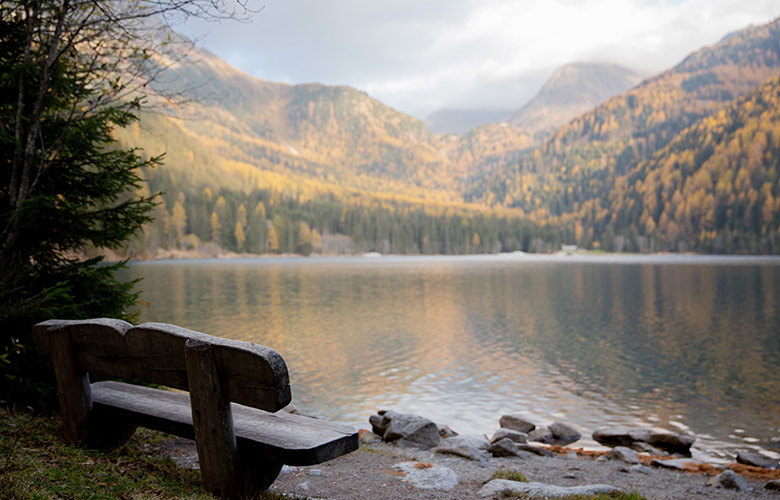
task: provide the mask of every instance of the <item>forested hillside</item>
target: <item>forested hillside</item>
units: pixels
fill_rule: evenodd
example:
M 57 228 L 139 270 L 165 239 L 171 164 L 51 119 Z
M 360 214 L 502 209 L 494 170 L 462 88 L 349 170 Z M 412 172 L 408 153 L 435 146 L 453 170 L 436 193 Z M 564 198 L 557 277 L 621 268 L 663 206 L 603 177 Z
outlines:
M 619 178 L 606 198 L 605 211 L 597 208 L 583 212 L 579 223 L 589 233 L 592 226 L 602 237 L 605 249 L 616 249 L 615 234 L 638 234 L 644 236 L 649 250 L 696 251 L 724 253 L 741 252 L 776 253 L 780 248 L 780 184 L 777 179 L 780 168 L 780 78 L 775 77 L 729 108 L 713 113 L 686 130 L 649 160 L 641 163 L 626 175 Z M 594 243 L 583 238 L 581 244 L 590 245 Z
M 629 172 L 637 163 L 647 159 L 668 144 L 680 133 L 703 117 L 751 91 L 767 79 L 780 74 L 780 20 L 769 24 L 745 30 L 714 46 L 695 53 L 673 69 L 647 80 L 637 87 L 580 116 L 556 132 L 537 150 L 481 178 L 475 177 L 465 199 L 484 202 L 491 200 L 506 206 L 521 208 L 536 222 L 548 221 L 557 216 L 580 213 L 585 203 L 599 199 L 613 186 L 616 178 Z
M 144 114 L 141 124 L 117 131 L 121 143 L 141 147 L 148 156 L 166 152 L 164 166 L 145 172 L 149 192 L 162 192 L 155 220 L 127 251 L 135 257 L 148 256 L 161 249 L 198 249 L 211 255 L 223 250 L 256 253 L 343 253 L 378 251 L 385 253 L 476 253 L 534 249 L 545 252 L 558 247 L 562 238 L 551 228 L 536 228 L 521 219 L 517 210 L 464 203 L 462 194 L 469 175 L 534 146 L 531 136 L 506 124 L 485 126 L 464 136 L 433 136 L 419 120 L 391 109 L 356 89 L 313 84 L 293 86 L 262 81 L 241 73 L 206 52 L 194 64 L 178 65 L 167 71 L 163 83 L 170 92 L 186 90 L 196 98 L 181 107 L 162 107 L 162 112 Z
M 149 157 L 167 151 L 165 166 L 145 172 L 148 192 L 163 192 L 156 220 L 128 251 L 134 256 L 149 255 L 160 249 L 200 249 L 211 255 L 226 250 L 256 253 L 348 253 L 370 251 L 386 253 L 475 253 L 509 251 L 553 251 L 563 243 L 615 251 L 778 252 L 778 186 L 777 77 L 780 73 L 780 20 L 731 35 L 718 44 L 698 51 L 673 68 L 579 116 L 540 143 L 540 137 L 507 123 L 483 125 L 465 134 L 432 135 L 420 121 L 396 111 L 352 88 L 269 83 L 247 76 L 207 53 L 195 64 L 175 66 L 163 83 L 177 89 L 195 85 L 197 99 L 186 105 L 143 116 L 142 123 L 116 132 L 122 144 L 141 146 Z

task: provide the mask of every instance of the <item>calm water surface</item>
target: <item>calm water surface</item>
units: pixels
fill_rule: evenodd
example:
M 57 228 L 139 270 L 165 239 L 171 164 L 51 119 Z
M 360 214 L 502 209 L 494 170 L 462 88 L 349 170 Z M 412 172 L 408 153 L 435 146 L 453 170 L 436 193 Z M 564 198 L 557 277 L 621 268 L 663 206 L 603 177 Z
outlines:
M 737 449 L 757 449 L 777 457 L 780 449 L 770 447 L 770 437 L 780 436 L 780 259 L 751 258 L 661 257 L 564 257 L 500 256 L 494 257 L 259 259 L 167 261 L 133 263 L 125 277 L 143 277 L 142 299 L 150 303 L 141 315 L 144 321 L 168 322 L 215 335 L 261 343 L 279 351 L 286 359 L 291 377 L 294 403 L 304 412 L 366 428 L 368 416 L 378 409 L 390 408 L 426 416 L 459 432 L 492 434 L 502 413 L 518 413 L 541 425 L 560 420 L 574 424 L 586 437 L 578 444 L 597 446 L 589 437 L 592 430 L 606 424 L 629 424 L 689 432 L 698 437 L 693 456 L 714 461 L 731 458 Z

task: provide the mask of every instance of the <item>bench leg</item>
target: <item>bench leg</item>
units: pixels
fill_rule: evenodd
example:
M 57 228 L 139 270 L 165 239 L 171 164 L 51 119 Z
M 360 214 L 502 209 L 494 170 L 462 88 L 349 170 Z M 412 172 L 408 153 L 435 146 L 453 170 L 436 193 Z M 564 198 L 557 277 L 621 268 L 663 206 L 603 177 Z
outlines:
M 94 404 L 87 426 L 87 434 L 83 442 L 84 445 L 90 448 L 102 451 L 110 451 L 126 443 L 133 435 L 137 427 L 137 423 L 123 412 L 98 404 Z
M 194 432 L 201 470 L 201 484 L 206 491 L 222 498 L 240 498 L 240 470 L 230 402 L 227 396 L 218 372 L 211 345 L 190 338 L 185 345 L 185 358 L 187 367 Z
M 258 493 L 267 490 L 276 479 L 280 472 L 283 464 L 279 461 L 272 461 L 261 460 L 247 456 L 245 460 L 242 456 L 241 467 L 241 497 L 247 497 L 251 498 Z

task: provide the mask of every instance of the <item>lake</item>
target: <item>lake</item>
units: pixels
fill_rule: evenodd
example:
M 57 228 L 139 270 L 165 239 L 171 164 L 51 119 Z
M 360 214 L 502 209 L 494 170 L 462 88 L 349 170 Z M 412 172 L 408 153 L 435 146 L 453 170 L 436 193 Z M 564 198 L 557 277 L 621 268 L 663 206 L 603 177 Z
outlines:
M 559 420 L 575 425 L 585 437 L 577 445 L 599 446 L 589 438 L 592 430 L 607 424 L 650 426 L 695 434 L 694 457 L 717 462 L 731 459 L 736 450 L 753 449 L 778 457 L 779 448 L 771 448 L 770 438 L 780 436 L 780 259 L 752 257 L 642 256 L 540 256 L 512 255 L 477 257 L 285 258 L 135 262 L 122 277 L 142 277 L 143 321 L 169 322 L 206 333 L 265 344 L 283 354 L 290 372 L 294 404 L 305 413 L 370 429 L 367 418 L 378 409 L 393 409 L 425 416 L 463 433 L 493 434 L 503 413 L 521 414 L 539 425 Z

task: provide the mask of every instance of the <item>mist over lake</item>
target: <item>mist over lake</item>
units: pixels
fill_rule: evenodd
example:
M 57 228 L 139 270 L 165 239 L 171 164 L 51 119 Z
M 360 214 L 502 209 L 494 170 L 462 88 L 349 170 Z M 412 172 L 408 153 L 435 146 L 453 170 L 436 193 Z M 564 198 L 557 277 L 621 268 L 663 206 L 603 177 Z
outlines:
M 559 420 L 575 425 L 585 437 L 577 445 L 598 446 L 590 438 L 591 431 L 606 424 L 653 426 L 695 435 L 694 458 L 728 460 L 736 450 L 755 449 L 778 456 L 768 441 L 780 434 L 780 258 L 662 256 L 544 256 L 516 255 L 485 257 L 293 258 L 135 262 L 122 278 L 141 277 L 142 321 L 168 322 L 214 335 L 260 343 L 279 351 L 288 363 L 294 403 L 302 412 L 367 428 L 369 415 L 382 408 L 423 415 L 462 433 L 492 434 L 504 412 L 522 414 L 539 425 Z

